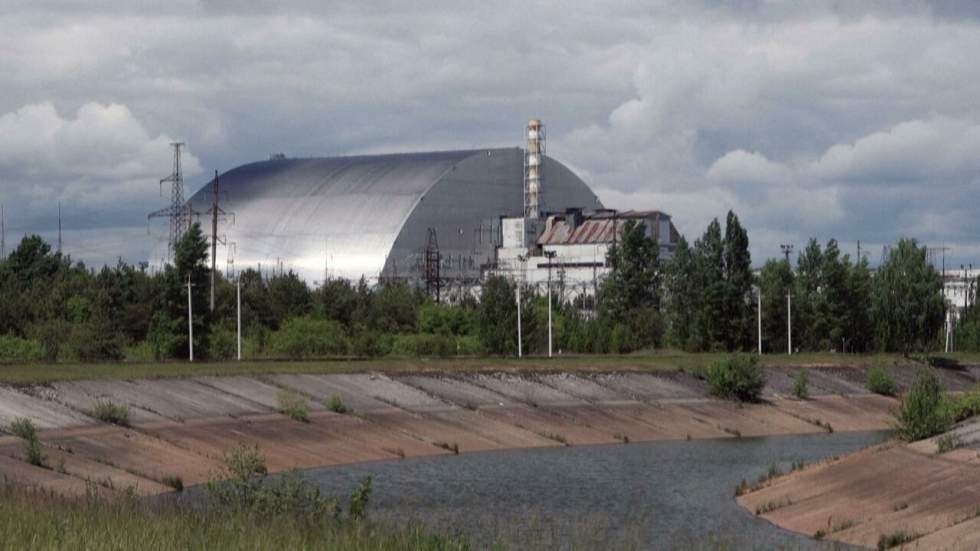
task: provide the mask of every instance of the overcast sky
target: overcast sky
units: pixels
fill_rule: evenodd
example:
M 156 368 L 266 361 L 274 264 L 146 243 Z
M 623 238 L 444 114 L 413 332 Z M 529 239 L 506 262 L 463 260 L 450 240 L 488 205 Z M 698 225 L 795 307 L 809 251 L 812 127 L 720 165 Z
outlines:
M 660 209 L 672 214 L 679 229 L 693 242 L 710 220 L 734 209 L 749 230 L 754 265 L 779 254 L 779 244 L 836 237 L 852 255 L 858 239 L 876 263 L 883 245 L 904 236 L 951 248 L 949 263 L 980 261 L 980 2 L 742 0 L 727 2 L 459 2 L 294 2 L 288 8 L 271 1 L 4 1 L 0 15 L 0 201 L 6 206 L 7 249 L 27 231 L 55 237 L 58 201 L 63 202 L 66 252 L 93 265 L 122 258 L 141 261 L 166 230 L 161 222 L 147 228 L 146 213 L 166 205 L 157 182 L 171 171 L 171 140 L 186 141 L 185 172 L 190 193 L 203 185 L 207 173 L 266 158 L 274 152 L 303 156 L 520 145 L 527 117 L 541 117 L 548 126 L 548 152 L 576 170 L 611 207 Z

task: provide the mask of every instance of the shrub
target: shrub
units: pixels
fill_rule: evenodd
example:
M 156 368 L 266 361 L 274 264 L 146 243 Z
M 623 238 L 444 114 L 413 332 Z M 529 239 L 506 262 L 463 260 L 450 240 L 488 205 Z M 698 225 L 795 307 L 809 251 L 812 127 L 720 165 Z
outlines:
M 43 467 L 46 458 L 43 449 L 42 445 L 38 437 L 36 428 L 31 420 L 26 418 L 18 418 L 13 421 L 8 429 L 11 433 L 21 438 L 25 441 L 25 457 L 27 462 L 38 467 Z
M 309 422 L 309 407 L 307 399 L 302 396 L 298 393 L 290 390 L 281 390 L 277 396 L 278 405 L 281 412 L 294 420 L 302 422 Z
M 943 392 L 939 379 L 931 370 L 925 369 L 918 372 L 908 393 L 904 398 L 897 414 L 899 436 L 908 442 L 930 437 L 943 432 L 949 428 L 950 421 L 942 407 L 943 401 Z
M 349 342 L 340 324 L 332 320 L 322 320 L 314 319 L 308 316 L 290 318 L 285 321 L 279 331 L 273 333 L 270 337 L 270 347 L 273 354 L 294 359 L 313 358 L 335 355 L 343 355 L 348 353 L 350 349 Z
M 965 444 L 959 434 L 955 433 L 948 433 L 938 437 L 936 441 L 937 447 L 937 453 L 940 454 L 946 453 L 962 447 Z
M 409 357 L 448 357 L 456 354 L 455 338 L 446 336 L 426 334 L 416 334 L 414 335 L 399 335 L 395 337 L 391 352 L 394 356 Z
M 214 503 L 220 506 L 257 515 L 263 518 L 281 516 L 303 519 L 313 524 L 319 524 L 326 520 L 339 521 L 341 512 L 338 499 L 321 494 L 319 488 L 307 481 L 296 471 L 289 472 L 273 481 L 268 481 L 268 471 L 263 457 L 256 446 L 241 445 L 223 455 L 221 470 L 211 477 L 206 487 Z M 350 520 L 360 520 L 365 517 L 372 488 L 372 477 L 363 478 L 351 496 L 348 516 Z
M 956 423 L 975 416 L 980 415 L 980 391 L 974 391 L 954 397 L 947 398 L 942 407 L 944 413 L 951 422 Z
M 6 335 L 0 335 L 0 363 L 31 362 L 43 361 L 45 358 L 45 351 L 41 344 L 35 340 L 22 339 L 17 337 Z
M 162 483 L 177 492 L 182 492 L 184 488 L 182 477 L 174 475 L 168 476 L 163 476 Z
M 386 335 L 365 329 L 366 330 L 355 331 L 353 339 L 353 351 L 355 355 L 362 357 L 378 357 L 386 355 L 390 353 L 392 349 L 392 339 Z
M 13 420 L 7 430 L 12 434 L 26 440 L 37 439 L 37 433 L 36 428 L 30 419 L 21 417 Z
M 333 394 L 327 403 L 327 407 L 329 410 L 339 414 L 344 414 L 350 411 L 348 407 L 344 403 L 341 396 L 338 394 Z
M 801 369 L 795 376 L 793 382 L 793 387 L 792 392 L 795 397 L 801 400 L 805 400 L 809 398 L 808 385 L 808 373 L 805 369 Z
M 889 534 L 881 534 L 876 548 L 880 551 L 883 551 L 889 549 L 908 543 L 916 539 L 916 536 L 900 530 Z
M 349 507 L 349 517 L 354 520 L 360 520 L 365 517 L 370 496 L 372 492 L 372 484 L 373 478 L 367 475 L 360 483 L 351 495 Z
M 885 368 L 881 366 L 875 366 L 870 369 L 867 374 L 866 388 L 871 392 L 886 396 L 895 396 L 897 391 L 897 387 L 894 381 Z
M 123 426 L 129 426 L 129 410 L 128 406 L 120 404 L 116 404 L 112 401 L 99 399 L 96 403 L 93 412 L 93 417 L 103 422 Z
M 713 395 L 723 398 L 740 401 L 758 401 L 765 383 L 763 371 L 757 364 L 757 358 L 753 355 L 740 354 L 727 357 L 712 364 L 707 373 L 707 381 Z
M 208 354 L 208 358 L 214 360 L 230 360 L 237 357 L 237 337 L 234 331 L 224 328 L 215 328 L 211 330 Z

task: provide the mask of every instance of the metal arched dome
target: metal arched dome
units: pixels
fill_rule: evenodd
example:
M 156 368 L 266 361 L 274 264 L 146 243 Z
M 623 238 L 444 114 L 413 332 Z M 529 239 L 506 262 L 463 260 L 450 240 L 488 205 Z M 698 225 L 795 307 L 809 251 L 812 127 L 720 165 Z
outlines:
M 275 159 L 243 165 L 218 176 L 221 209 L 235 216 L 220 225 L 219 233 L 229 245 L 218 247 L 217 261 L 220 269 L 233 265 L 234 269 L 282 267 L 294 271 L 310 283 L 322 281 L 324 276 L 376 280 L 380 277 L 420 280 L 429 228 L 435 228 L 445 277 L 476 277 L 493 259 L 495 246 L 499 244 L 501 216 L 520 216 L 523 209 L 523 149 L 511 148 L 325 158 Z M 564 165 L 546 156 L 543 169 L 543 208 L 554 212 L 573 207 L 591 209 L 601 206 L 591 189 Z M 194 212 L 204 213 L 211 208 L 214 181 L 197 191 L 189 201 Z M 154 259 L 162 257 L 165 246 L 155 252 Z

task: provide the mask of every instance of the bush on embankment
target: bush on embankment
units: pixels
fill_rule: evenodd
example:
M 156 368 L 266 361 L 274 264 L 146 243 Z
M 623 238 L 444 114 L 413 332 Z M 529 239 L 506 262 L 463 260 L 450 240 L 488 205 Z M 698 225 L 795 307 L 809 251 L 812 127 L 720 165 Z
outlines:
M 45 359 L 45 352 L 43 347 L 38 341 L 34 340 L 22 339 L 14 336 L 6 335 L 0 335 L 0 363 L 19 363 L 41 361 Z
M 762 390 L 765 384 L 765 377 L 763 371 L 757 364 L 758 359 L 755 355 L 740 354 L 727 357 L 712 364 L 707 373 L 707 380 L 712 394 L 718 397 L 740 401 L 753 402 L 760 400 Z
M 943 406 L 944 398 L 942 386 L 938 377 L 932 370 L 922 369 L 917 373 L 908 393 L 904 397 L 896 416 L 898 423 L 898 432 L 900 437 L 907 441 L 913 441 L 931 437 L 946 431 L 951 425 L 951 420 Z

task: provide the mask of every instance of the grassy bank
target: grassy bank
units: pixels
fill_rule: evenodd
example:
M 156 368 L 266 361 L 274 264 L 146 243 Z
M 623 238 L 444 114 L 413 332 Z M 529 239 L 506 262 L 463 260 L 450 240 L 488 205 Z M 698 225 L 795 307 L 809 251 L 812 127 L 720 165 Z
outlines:
M 184 362 L 151 362 L 57 363 L 53 364 L 35 363 L 0 365 L 0 384 L 40 384 L 58 381 L 186 377 L 214 375 L 221 376 L 290 373 L 308 373 L 321 374 L 375 371 L 397 373 L 510 370 L 535 371 L 564 370 L 603 371 L 642 370 L 688 370 L 706 368 L 726 354 L 660 351 L 623 355 L 568 355 L 552 358 L 535 357 L 522 359 L 493 357 L 437 359 L 358 359 L 344 358 L 302 361 L 241 361 L 188 363 Z M 906 358 L 896 354 L 852 355 L 824 353 L 807 353 L 790 356 L 773 354 L 761 356 L 760 366 L 814 366 L 922 365 L 922 359 Z M 950 365 L 980 365 L 980 354 L 943 354 L 930 357 L 943 359 Z
M 313 523 L 285 516 L 266 518 L 230 511 L 204 511 L 168 506 L 153 507 L 130 499 L 112 502 L 93 498 L 74 501 L 68 501 L 46 494 L 20 491 L 7 487 L 0 490 L 0 532 L 3 536 L 3 547 L 11 549 L 87 549 L 92 551 L 135 549 L 157 550 L 184 549 L 318 549 L 380 550 L 413 549 L 425 551 L 470 549 L 462 538 L 437 535 L 421 527 L 393 528 L 377 525 L 368 521 L 339 523 Z

